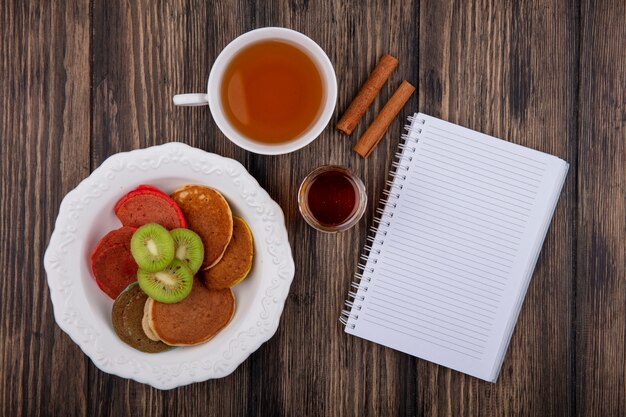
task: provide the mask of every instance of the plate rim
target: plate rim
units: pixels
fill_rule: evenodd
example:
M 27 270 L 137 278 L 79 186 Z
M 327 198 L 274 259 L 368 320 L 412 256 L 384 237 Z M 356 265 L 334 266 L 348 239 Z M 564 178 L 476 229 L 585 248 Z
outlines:
M 265 342 L 272 338 L 278 329 L 290 287 L 295 275 L 295 267 L 292 250 L 289 241 L 283 210 L 242 164 L 235 160 L 199 149 L 180 142 L 171 142 L 163 144 L 119 153 L 111 155 L 63 197 L 44 256 L 44 267 L 56 324 L 61 328 L 92 362 L 98 368 L 104 372 L 149 385 L 162 390 L 166 390 L 189 384 L 227 376 L 231 373 Z M 274 314 L 268 314 L 264 326 L 268 331 L 259 333 L 248 345 L 241 348 L 238 354 L 234 354 L 230 361 L 211 371 L 191 369 L 179 360 L 178 368 L 168 377 L 168 371 L 161 372 L 160 378 L 154 378 L 155 373 L 141 373 L 96 356 L 95 347 L 86 341 L 71 322 L 62 320 L 68 309 L 64 302 L 72 298 L 63 299 L 64 285 L 59 266 L 61 262 L 57 252 L 70 215 L 70 204 L 92 188 L 91 182 L 103 175 L 117 163 L 123 164 L 129 160 L 138 159 L 144 154 L 148 154 L 160 150 L 162 154 L 181 155 L 190 158 L 201 158 L 217 160 L 227 169 L 231 167 L 238 177 L 242 177 L 254 188 L 256 199 L 263 202 L 264 207 L 271 212 L 275 219 L 272 223 L 278 226 L 273 232 L 272 236 L 279 235 L 279 246 L 283 246 L 288 256 L 278 267 L 277 272 L 284 272 L 279 279 L 283 284 L 275 287 L 282 290 L 273 295 L 272 300 L 275 305 Z M 242 332 L 232 338 L 240 338 Z M 261 291 L 268 290 L 262 286 Z M 163 366 L 173 364 L 169 362 Z M 227 343 L 232 344 L 233 339 Z

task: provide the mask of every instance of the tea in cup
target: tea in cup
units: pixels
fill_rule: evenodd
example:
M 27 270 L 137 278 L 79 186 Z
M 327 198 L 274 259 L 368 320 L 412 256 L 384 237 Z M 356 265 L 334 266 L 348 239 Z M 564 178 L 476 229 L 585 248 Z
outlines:
M 330 120 L 335 107 L 337 92 L 336 76 L 331 63 L 324 51 L 311 39 L 300 33 L 289 29 L 272 27 L 253 30 L 238 37 L 221 52 L 211 69 L 206 94 L 183 94 L 174 97 L 174 104 L 188 106 L 209 105 L 213 117 L 220 130 L 232 141 L 243 148 L 259 154 L 283 154 L 302 148 L 318 137 Z

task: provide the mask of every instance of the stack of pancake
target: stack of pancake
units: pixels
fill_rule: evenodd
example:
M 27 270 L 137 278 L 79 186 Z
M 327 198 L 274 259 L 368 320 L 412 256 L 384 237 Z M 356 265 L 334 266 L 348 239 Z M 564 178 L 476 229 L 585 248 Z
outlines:
M 235 312 L 235 298 L 231 288 L 247 276 L 252 267 L 254 251 L 252 233 L 244 220 L 233 216 L 227 201 L 217 190 L 201 185 L 188 185 L 172 193 L 171 197 L 181 209 L 188 227 L 200 236 L 204 244 L 205 252 L 202 269 L 194 279 L 191 293 L 179 303 L 168 304 L 155 301 L 144 294 L 135 282 L 116 298 L 112 312 L 114 329 L 123 341 L 142 351 L 151 353 L 160 352 L 174 346 L 187 346 L 201 344 L 211 339 L 228 324 Z

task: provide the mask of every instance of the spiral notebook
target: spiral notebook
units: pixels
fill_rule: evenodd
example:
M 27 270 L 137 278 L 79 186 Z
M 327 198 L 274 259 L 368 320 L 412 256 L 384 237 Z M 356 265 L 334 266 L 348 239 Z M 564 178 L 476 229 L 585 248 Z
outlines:
M 408 132 L 403 137 L 383 204 L 358 271 L 341 318 L 348 333 L 488 381 L 496 381 L 540 251 L 568 170 L 568 164 L 559 158 L 486 135 L 419 113 L 409 118 Z

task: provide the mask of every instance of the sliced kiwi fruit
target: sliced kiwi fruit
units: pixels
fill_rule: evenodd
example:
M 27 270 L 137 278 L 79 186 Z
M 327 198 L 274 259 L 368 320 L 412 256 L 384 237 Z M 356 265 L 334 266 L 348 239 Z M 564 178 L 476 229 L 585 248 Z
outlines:
M 191 270 L 193 274 L 197 273 L 202 265 L 204 258 L 204 246 L 199 235 L 189 229 L 177 228 L 178 229 L 171 230 L 170 233 L 174 240 L 175 252 L 175 257 L 187 265 Z
M 164 303 L 175 303 L 184 299 L 190 292 L 192 288 L 194 274 L 182 261 L 175 259 L 167 267 L 160 271 L 154 272 L 147 271 L 139 268 L 137 275 L 139 285 L 144 292 L 150 297 L 157 301 Z
M 149 272 L 154 272 L 161 271 L 171 263 L 175 256 L 174 240 L 167 229 L 160 225 L 155 223 L 151 223 L 139 227 L 132 236 L 130 247 L 132 256 L 138 264 L 139 268 Z

